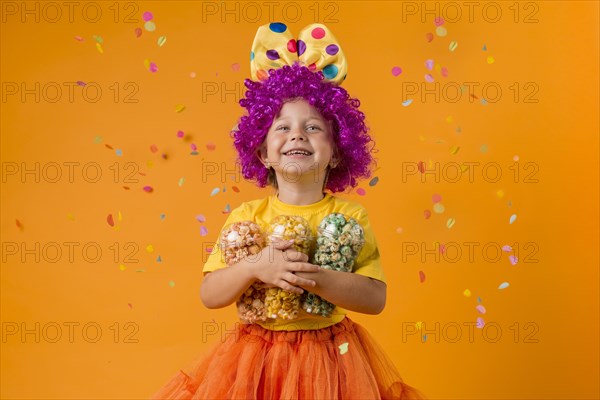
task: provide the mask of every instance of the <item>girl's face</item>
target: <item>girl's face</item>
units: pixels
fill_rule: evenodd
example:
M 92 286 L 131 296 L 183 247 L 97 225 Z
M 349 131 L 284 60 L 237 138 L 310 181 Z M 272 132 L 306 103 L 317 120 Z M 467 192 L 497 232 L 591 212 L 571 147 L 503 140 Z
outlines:
M 306 180 L 323 183 L 327 166 L 332 161 L 335 145 L 333 138 L 331 122 L 324 119 L 316 108 L 312 106 L 304 99 L 294 99 L 284 103 L 279 113 L 274 120 L 263 143 L 257 153 L 264 165 L 268 163 L 274 168 L 279 182 L 283 179 L 287 181 L 297 180 L 300 175 Z M 306 151 L 307 155 L 288 153 L 296 148 Z

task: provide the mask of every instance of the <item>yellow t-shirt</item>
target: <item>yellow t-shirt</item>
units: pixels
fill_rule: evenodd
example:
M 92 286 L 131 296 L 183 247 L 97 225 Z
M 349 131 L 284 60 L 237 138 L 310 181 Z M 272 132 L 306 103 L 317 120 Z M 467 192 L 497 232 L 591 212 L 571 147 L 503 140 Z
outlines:
M 360 204 L 341 199 L 327 192 L 323 199 L 313 204 L 300 206 L 283 203 L 275 193 L 268 197 L 243 203 L 237 208 L 231 211 L 223 227 L 232 223 L 247 220 L 255 222 L 265 231 L 274 217 L 281 215 L 295 215 L 303 217 L 309 223 L 314 234 L 316 234 L 318 225 L 325 216 L 331 213 L 341 213 L 353 218 L 362 226 L 365 236 L 365 243 L 353 265 L 353 273 L 363 275 L 387 283 L 381 265 L 377 242 L 368 219 L 367 212 Z M 287 321 L 265 322 L 256 322 L 268 330 L 302 330 L 319 329 L 333 325 L 343 320 L 346 312 L 342 307 L 336 307 L 329 318 L 318 316 L 309 316 Z M 226 267 L 225 263 L 218 245 L 219 234 L 215 245 L 203 268 L 204 275 L 212 271 Z

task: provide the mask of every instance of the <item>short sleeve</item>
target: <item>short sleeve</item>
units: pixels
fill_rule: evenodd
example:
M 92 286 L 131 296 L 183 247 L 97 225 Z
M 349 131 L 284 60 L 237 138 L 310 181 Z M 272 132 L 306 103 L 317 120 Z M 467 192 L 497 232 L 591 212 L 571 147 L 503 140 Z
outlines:
M 353 267 L 353 273 L 360 274 L 387 283 L 381 264 L 381 260 L 376 238 L 373 232 L 368 218 L 367 211 L 362 207 L 357 214 L 352 217 L 362 226 L 364 231 L 365 243 L 356 260 Z
M 224 228 L 230 224 L 249 219 L 246 211 L 245 202 L 241 206 L 231 211 L 223 226 L 214 241 L 214 245 L 210 254 L 203 268 L 203 274 L 205 277 L 207 273 L 226 267 L 225 260 L 220 249 L 219 243 L 219 239 Z

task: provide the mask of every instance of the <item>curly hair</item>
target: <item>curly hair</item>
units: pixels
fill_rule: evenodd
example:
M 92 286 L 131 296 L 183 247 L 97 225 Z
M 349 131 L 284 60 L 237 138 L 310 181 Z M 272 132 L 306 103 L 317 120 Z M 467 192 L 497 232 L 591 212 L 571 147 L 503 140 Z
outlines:
M 364 113 L 359 110 L 360 102 L 357 98 L 351 98 L 345 89 L 323 80 L 325 75 L 320 71 L 314 72 L 296 62 L 293 66 L 283 66 L 282 68 L 269 70 L 269 78 L 262 82 L 256 82 L 246 78 L 244 83 L 248 90 L 238 103 L 247 110 L 247 114 L 239 119 L 237 126 L 231 133 L 245 179 L 256 181 L 259 187 L 265 187 L 267 183 L 277 187 L 274 171 L 265 167 L 257 157 L 256 151 L 263 142 L 274 119 L 285 102 L 297 98 L 302 98 L 317 109 L 326 121 L 332 121 L 335 149 L 339 162 L 334 168 L 328 167 L 325 187 L 332 192 L 344 191 L 348 186 L 353 187 L 357 186 L 357 178 L 370 178 L 370 164 L 375 161 L 368 146 L 373 141 L 367 132 Z

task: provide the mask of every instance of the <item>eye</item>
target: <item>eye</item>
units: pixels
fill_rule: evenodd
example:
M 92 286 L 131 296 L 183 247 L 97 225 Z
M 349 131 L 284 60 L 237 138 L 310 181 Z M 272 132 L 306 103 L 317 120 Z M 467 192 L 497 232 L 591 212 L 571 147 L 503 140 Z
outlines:
M 284 125 L 281 125 L 279 126 L 274 130 L 278 131 L 288 129 L 290 128 Z
M 321 128 L 319 126 L 315 125 L 310 125 L 312 126 L 308 126 L 307 129 L 310 130 L 314 128 L 316 130 L 321 130 Z

